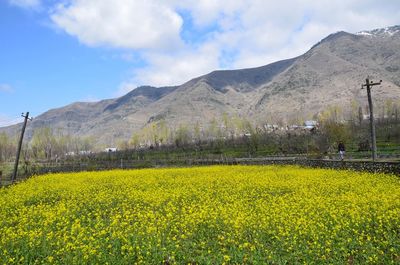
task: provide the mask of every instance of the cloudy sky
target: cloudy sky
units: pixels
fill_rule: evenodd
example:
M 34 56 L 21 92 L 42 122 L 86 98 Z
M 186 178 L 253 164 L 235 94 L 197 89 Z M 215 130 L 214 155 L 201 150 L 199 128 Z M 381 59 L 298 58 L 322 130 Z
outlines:
M 297 56 L 305 52 L 314 44 L 331 33 L 342 30 L 353 33 L 364 30 L 378 28 L 400 24 L 400 0 L 282 0 L 278 1 L 260 0 L 0 0 L 0 126 L 21 121 L 20 113 L 29 111 L 34 117 L 52 108 L 60 107 L 76 101 L 92 101 L 120 96 L 140 85 L 164 86 L 181 84 L 190 79 L 217 69 L 234 69 L 260 66 L 279 60 Z

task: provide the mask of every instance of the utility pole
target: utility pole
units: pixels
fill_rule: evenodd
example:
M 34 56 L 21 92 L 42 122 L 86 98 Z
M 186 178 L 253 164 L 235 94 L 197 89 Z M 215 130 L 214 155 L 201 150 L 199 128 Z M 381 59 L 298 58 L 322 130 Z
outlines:
M 382 81 L 381 79 L 380 81 L 375 83 L 367 78 L 366 83 L 361 85 L 363 86 L 361 88 L 362 90 L 365 86 L 367 88 L 367 92 L 368 100 L 370 115 L 369 114 L 370 122 L 371 139 L 372 143 L 372 159 L 374 162 L 377 158 L 376 136 L 375 129 L 375 125 L 373 113 L 373 105 L 371 95 L 371 90 L 372 86 L 379 85 L 381 85 Z
M 22 146 L 23 139 L 27 122 L 28 120 L 32 120 L 32 118 L 29 118 L 29 112 L 27 112 L 25 116 L 23 112 L 20 116 L 24 117 L 24 123 L 22 128 L 21 135 L 19 141 L 16 158 L 13 175 L 12 178 L 12 184 L 16 180 L 18 168 L 20 154 Z

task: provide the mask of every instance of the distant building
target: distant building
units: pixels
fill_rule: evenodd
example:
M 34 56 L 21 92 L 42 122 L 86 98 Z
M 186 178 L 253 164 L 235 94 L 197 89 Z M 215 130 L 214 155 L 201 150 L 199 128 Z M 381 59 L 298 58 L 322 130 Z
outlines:
M 265 124 L 264 126 L 264 130 L 268 131 L 266 132 L 270 132 L 274 131 L 279 130 L 279 126 L 275 124 Z
M 105 149 L 105 152 L 117 152 L 117 148 L 113 147 L 109 147 Z
M 315 129 L 318 125 L 317 121 L 311 120 L 307 120 L 309 121 L 305 121 L 304 126 L 305 124 L 304 128 L 310 130 L 311 130 Z
M 78 154 L 83 155 L 88 155 L 93 153 L 91 151 L 83 150 L 78 152 L 80 153 Z
M 374 120 L 378 120 L 384 118 L 382 119 L 387 119 L 390 117 L 387 115 L 383 115 L 383 117 L 375 114 L 374 116 Z M 364 114 L 363 116 L 363 120 L 368 120 L 370 119 L 370 115 L 368 114 Z

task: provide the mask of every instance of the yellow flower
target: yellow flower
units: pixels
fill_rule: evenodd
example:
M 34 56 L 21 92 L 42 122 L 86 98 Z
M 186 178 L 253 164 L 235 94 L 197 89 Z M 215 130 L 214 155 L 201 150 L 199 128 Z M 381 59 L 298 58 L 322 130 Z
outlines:
M 0 264 L 24 263 L 27 256 L 49 256 L 38 263 L 100 263 L 149 264 L 174 256 L 173 262 L 179 264 L 190 262 L 215 263 L 218 259 L 225 263 L 238 263 L 253 259 L 267 261 L 273 264 L 296 260 L 312 263 L 319 259 L 326 259 L 325 263 L 334 263 L 346 257 L 364 263 L 396 263 L 400 237 L 396 230 L 400 225 L 400 182 L 398 177 L 391 175 L 317 169 L 309 169 L 293 166 L 214 166 L 204 167 L 92 172 L 53 174 L 33 177 L 25 182 L 0 190 Z M 301 257 L 293 257 L 301 253 Z

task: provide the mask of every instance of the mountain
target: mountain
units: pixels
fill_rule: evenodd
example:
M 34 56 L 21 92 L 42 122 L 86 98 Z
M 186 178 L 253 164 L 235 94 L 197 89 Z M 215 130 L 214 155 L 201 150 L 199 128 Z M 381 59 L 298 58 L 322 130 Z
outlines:
M 147 86 L 139 87 L 119 98 L 90 103 L 79 102 L 57 109 L 50 110 L 31 121 L 27 135 L 31 137 L 33 129 L 45 126 L 63 130 L 68 133 L 80 136 L 94 136 L 97 141 L 106 145 L 115 145 L 115 139 L 128 139 L 132 133 L 141 129 L 148 124 L 164 120 L 169 126 L 177 128 L 181 124 L 200 124 L 206 126 L 212 119 L 221 117 L 225 113 L 231 116 L 238 115 L 259 123 L 281 122 L 286 123 L 302 119 L 310 119 L 331 106 L 335 106 L 348 111 L 355 102 L 363 107 L 367 105 L 366 91 L 361 89 L 361 83 L 365 82 L 366 77 L 371 77 L 374 81 L 383 80 L 382 85 L 373 88 L 373 98 L 377 106 L 385 104 L 385 100 L 400 101 L 400 25 L 386 28 L 356 33 L 338 32 L 328 36 L 315 45 L 306 53 L 298 57 L 273 63 L 265 66 L 247 69 L 216 71 L 193 79 L 179 86 L 158 88 Z M 15 125 L 1 129 L 11 133 L 16 132 L 21 127 Z

